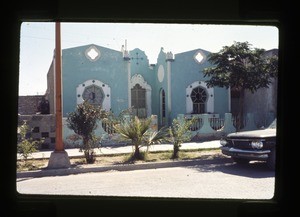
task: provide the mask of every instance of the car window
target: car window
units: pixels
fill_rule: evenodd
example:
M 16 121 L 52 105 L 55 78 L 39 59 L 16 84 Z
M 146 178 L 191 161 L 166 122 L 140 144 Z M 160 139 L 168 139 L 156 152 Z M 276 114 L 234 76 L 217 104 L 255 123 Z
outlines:
M 268 128 L 271 129 L 276 129 L 276 119 L 274 119 L 274 121 L 270 124 Z

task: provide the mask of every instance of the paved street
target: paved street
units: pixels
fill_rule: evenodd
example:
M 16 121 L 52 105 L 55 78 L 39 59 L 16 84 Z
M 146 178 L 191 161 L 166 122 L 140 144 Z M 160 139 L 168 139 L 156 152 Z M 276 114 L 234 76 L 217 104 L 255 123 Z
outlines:
M 219 159 L 207 160 L 179 161 L 160 163 L 145 163 L 130 165 L 121 165 L 97 167 L 93 166 L 82 168 L 51 169 L 38 171 L 33 171 L 17 173 L 17 189 L 19 193 L 26 194 L 81 195 L 108 196 L 127 196 L 150 197 L 201 198 L 265 199 L 269 199 L 273 197 L 275 180 L 274 172 L 267 169 L 265 164 L 256 162 L 243 166 L 237 165 L 229 158 L 221 158 Z M 196 143 L 184 143 L 180 149 L 199 149 L 220 148 L 219 140 Z M 132 146 L 109 146 L 101 148 L 97 154 L 104 154 L 127 153 L 132 152 Z M 150 151 L 167 150 L 172 150 L 173 146 L 168 144 L 150 146 Z M 45 158 L 49 157 L 52 151 L 34 153 L 33 157 L 38 158 Z M 66 149 L 69 156 L 83 155 L 78 149 Z
M 17 189 L 19 193 L 30 194 L 71 195 L 115 196 L 161 197 L 188 198 L 219 198 L 248 199 L 269 199 L 273 197 L 275 180 L 274 176 L 274 172 L 268 170 L 264 164 L 260 163 L 253 163 L 242 166 L 235 164 L 228 158 L 206 161 L 191 161 L 188 163 L 171 167 L 129 170 L 125 171 L 119 170 L 107 170 L 100 172 L 96 172 L 66 175 L 49 176 L 36 178 L 25 177 L 17 179 Z

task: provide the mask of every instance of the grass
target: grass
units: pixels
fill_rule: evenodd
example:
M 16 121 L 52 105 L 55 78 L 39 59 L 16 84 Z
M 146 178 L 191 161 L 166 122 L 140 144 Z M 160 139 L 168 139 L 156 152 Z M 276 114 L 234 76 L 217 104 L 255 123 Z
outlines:
M 122 164 L 137 163 L 173 161 L 172 156 L 173 151 L 159 151 L 153 152 L 143 153 L 145 159 L 133 162 L 130 160 L 132 155 L 131 153 L 127 154 L 123 154 L 105 155 L 97 156 L 94 164 L 86 164 L 85 157 L 70 157 L 70 162 L 72 167 L 77 167 L 77 166 L 81 167 L 93 165 L 91 166 L 100 166 Z M 175 160 L 182 160 L 205 159 L 210 159 L 224 157 L 219 148 L 215 149 L 208 149 L 202 150 L 204 149 L 192 150 L 180 150 L 179 154 L 179 158 Z M 17 161 L 17 171 L 19 172 L 24 171 L 28 171 L 44 169 L 47 167 L 49 159 L 30 159 L 26 161 L 20 160 Z

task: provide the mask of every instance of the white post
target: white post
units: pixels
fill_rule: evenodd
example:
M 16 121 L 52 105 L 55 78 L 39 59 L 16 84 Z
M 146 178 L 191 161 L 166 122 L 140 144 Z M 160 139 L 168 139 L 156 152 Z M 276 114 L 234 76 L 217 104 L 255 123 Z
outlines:
M 167 61 L 167 89 L 168 87 L 167 103 L 168 106 L 167 113 L 168 124 L 171 124 L 171 117 L 170 117 L 172 109 L 171 106 L 171 94 L 172 96 L 171 89 L 171 61 Z

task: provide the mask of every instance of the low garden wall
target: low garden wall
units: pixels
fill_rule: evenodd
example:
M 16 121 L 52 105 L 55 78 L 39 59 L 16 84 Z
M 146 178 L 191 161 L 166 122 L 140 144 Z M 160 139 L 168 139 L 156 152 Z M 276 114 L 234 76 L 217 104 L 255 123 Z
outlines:
M 191 128 L 192 134 L 193 136 L 192 141 L 203 141 L 219 139 L 225 135 L 236 131 L 235 124 L 235 119 L 231 113 L 226 113 L 223 118 L 210 114 L 188 115 L 180 114 L 176 117 L 179 119 L 190 119 L 195 116 L 196 122 Z M 33 115 L 19 115 L 19 126 L 26 121 L 30 127 L 32 138 L 38 140 L 43 138 L 45 140 L 39 149 L 55 149 L 55 115 L 51 114 L 41 115 L 43 114 L 35 114 Z M 99 121 L 97 129 L 95 131 L 95 135 L 102 138 L 102 145 L 124 145 L 126 142 L 119 141 L 119 135 L 113 131 L 113 127 L 109 124 Z M 68 128 L 66 118 L 63 118 L 63 140 L 65 148 L 79 147 L 82 143 L 81 137 L 74 133 L 74 131 Z M 245 119 L 243 131 L 258 129 L 256 123 L 254 114 L 248 113 Z M 158 121 L 156 115 L 151 115 L 152 120 L 151 127 L 154 131 L 158 129 Z M 275 117 L 273 114 L 266 115 L 269 119 L 265 121 L 267 125 L 273 121 Z

